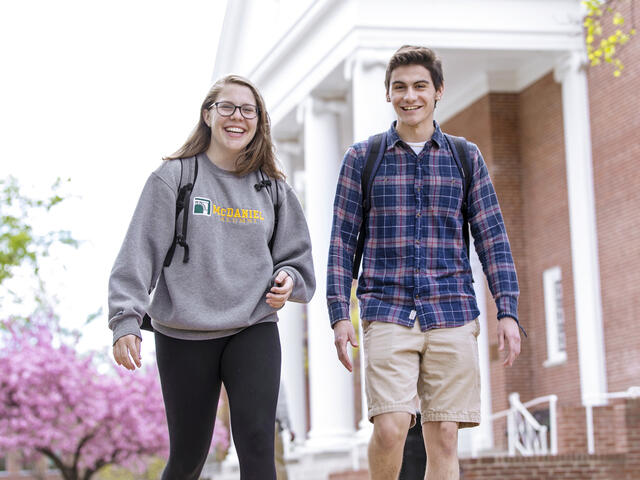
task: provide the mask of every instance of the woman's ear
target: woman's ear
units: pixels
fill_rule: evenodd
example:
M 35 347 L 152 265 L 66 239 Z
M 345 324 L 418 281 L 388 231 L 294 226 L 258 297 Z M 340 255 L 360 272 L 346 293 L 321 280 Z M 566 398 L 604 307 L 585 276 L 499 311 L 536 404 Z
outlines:
M 207 125 L 209 127 L 211 127 L 211 121 L 210 114 L 210 110 L 203 110 L 202 112 L 202 116 L 204 121 Z

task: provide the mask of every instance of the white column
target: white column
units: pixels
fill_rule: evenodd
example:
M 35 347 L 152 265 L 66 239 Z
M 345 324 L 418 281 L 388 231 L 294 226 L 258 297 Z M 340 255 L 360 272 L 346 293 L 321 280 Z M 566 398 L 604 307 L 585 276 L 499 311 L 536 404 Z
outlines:
M 479 452 L 493 448 L 493 429 L 490 417 L 492 412 L 490 370 L 487 308 L 487 293 L 484 273 L 479 258 L 475 249 L 473 237 L 470 236 L 470 260 L 474 281 L 474 287 L 477 304 L 480 311 L 479 317 L 480 333 L 478 340 L 479 363 L 481 378 L 481 422 L 479 426 L 469 430 L 471 432 L 470 448 L 474 457 Z M 460 433 L 466 432 L 463 429 Z
M 310 412 L 311 425 L 307 446 L 312 450 L 339 450 L 348 448 L 354 431 L 353 384 L 351 375 L 338 360 L 334 344 L 333 332 L 330 327 L 326 299 L 326 270 L 332 218 L 332 206 L 342 152 L 339 139 L 338 114 L 345 105 L 309 98 L 301 108 L 304 125 L 305 184 L 306 214 L 313 245 L 313 255 L 317 286 L 314 297 L 308 305 L 308 340 Z
M 386 102 L 386 94 L 384 83 L 386 64 L 380 59 L 360 55 L 352 57 L 345 63 L 345 77 L 351 81 L 352 114 L 353 124 L 353 142 L 364 141 L 370 136 L 388 130 L 392 121 L 396 118 L 390 103 Z M 372 431 L 372 425 L 369 421 L 367 413 L 368 409 L 365 391 L 365 356 L 363 346 L 363 335 L 361 322 L 359 328 L 359 335 L 361 351 L 359 356 L 361 381 L 361 408 L 362 414 L 358 425 L 359 429 L 358 436 L 362 438 L 369 438 Z
M 395 114 L 390 103 L 386 101 L 386 92 L 384 84 L 386 63 L 380 59 L 367 57 L 362 55 L 349 59 L 345 65 L 345 75 L 347 80 L 351 80 L 352 92 L 353 127 L 353 137 L 354 142 L 365 140 L 372 135 L 388 130 L 391 123 L 395 118 Z
M 279 319 L 279 328 L 282 350 L 282 383 L 284 383 L 292 431 L 296 434 L 296 443 L 304 441 L 307 429 L 306 412 L 305 364 L 304 347 L 304 306 L 298 303 L 287 302 L 284 308 L 278 313 Z M 298 143 L 288 142 L 277 142 L 277 149 L 278 157 L 290 182 L 293 177 L 293 167 L 296 155 L 301 154 L 301 148 Z
M 554 73 L 556 80 L 562 83 L 563 116 L 569 207 L 574 291 L 582 399 L 584 404 L 599 405 L 607 402 L 597 399 L 598 395 L 607 392 L 600 282 L 597 239 L 589 114 L 588 95 L 584 56 L 582 52 L 573 52 L 564 61 L 557 66 Z

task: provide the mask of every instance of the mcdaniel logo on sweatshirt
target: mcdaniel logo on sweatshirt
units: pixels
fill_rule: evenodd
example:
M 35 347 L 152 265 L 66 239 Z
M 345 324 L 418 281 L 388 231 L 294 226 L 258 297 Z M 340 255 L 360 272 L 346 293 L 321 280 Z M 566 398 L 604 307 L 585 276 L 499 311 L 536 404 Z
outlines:
M 203 197 L 194 197 L 193 210 L 194 215 L 213 216 L 218 217 L 220 221 L 235 223 L 257 223 L 260 221 L 264 221 L 263 212 L 259 210 L 247 209 L 242 208 L 224 207 L 212 204 L 211 200 Z

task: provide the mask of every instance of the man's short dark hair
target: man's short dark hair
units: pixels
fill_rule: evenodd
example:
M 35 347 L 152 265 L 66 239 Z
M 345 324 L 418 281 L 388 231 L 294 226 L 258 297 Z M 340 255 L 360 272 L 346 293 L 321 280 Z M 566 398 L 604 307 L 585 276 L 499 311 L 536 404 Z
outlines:
M 426 68 L 430 72 L 432 81 L 436 90 L 440 89 L 444 82 L 441 61 L 433 50 L 425 47 L 404 45 L 395 52 L 388 63 L 385 76 L 385 84 L 386 92 L 389 93 L 391 75 L 393 70 L 400 66 L 409 65 L 420 65 Z

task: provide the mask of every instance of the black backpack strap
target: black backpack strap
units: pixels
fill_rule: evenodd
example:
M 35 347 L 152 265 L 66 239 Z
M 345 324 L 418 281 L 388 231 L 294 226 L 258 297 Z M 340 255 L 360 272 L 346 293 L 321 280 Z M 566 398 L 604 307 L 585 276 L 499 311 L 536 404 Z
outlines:
M 183 246 L 184 250 L 183 263 L 188 263 L 189 259 L 189 247 L 187 241 L 188 220 L 189 216 L 190 197 L 198 174 L 198 160 L 196 155 L 193 161 L 194 165 L 193 170 L 193 175 L 189 175 L 193 180 L 182 186 L 184 166 L 184 159 L 180 159 L 181 165 L 181 174 L 176 203 L 174 237 L 171 245 L 166 255 L 164 262 L 165 267 L 170 266 L 177 245 Z M 181 231 L 178 234 L 178 219 L 181 212 L 184 211 Z
M 473 174 L 473 168 L 471 159 L 468 154 L 468 143 L 465 138 L 444 134 L 457 166 L 463 179 L 463 195 L 461 211 L 463 216 L 463 237 L 465 244 L 468 257 L 470 260 L 469 214 L 468 211 L 469 206 L 468 197 L 471 185 Z
M 198 174 L 198 165 L 197 156 L 194 156 L 194 162 L 193 175 L 189 175 L 194 179 L 183 187 L 184 165 L 185 159 L 180 158 L 180 177 L 177 194 L 174 231 L 174 235 L 173 240 L 166 254 L 163 265 L 164 267 L 168 267 L 172 262 L 176 247 L 179 244 L 185 249 L 183 261 L 186 264 L 189 260 L 189 248 L 186 241 L 190 200 L 190 196 Z M 150 331 L 154 331 L 149 314 L 145 312 L 140 329 Z M 181 233 L 178 235 L 178 220 L 180 213 L 184 210 L 183 220 Z
M 361 176 L 362 212 L 362 219 L 358 236 L 356 248 L 354 255 L 352 271 L 352 278 L 357 280 L 359 272 L 364 248 L 366 233 L 366 227 L 368 220 L 368 214 L 371 207 L 371 191 L 374 177 L 382 161 L 386 147 L 386 133 L 382 133 L 369 137 L 365 158 L 365 162 Z
M 266 187 L 269 192 L 272 202 L 274 209 L 274 225 L 271 237 L 268 244 L 271 252 L 272 250 L 274 241 L 278 225 L 279 211 L 279 195 L 278 182 L 275 178 L 273 183 L 268 177 L 267 178 L 261 168 L 259 170 L 261 181 L 254 185 L 255 190 L 260 191 L 261 189 Z M 275 198 L 274 200 L 273 190 L 275 190 Z

